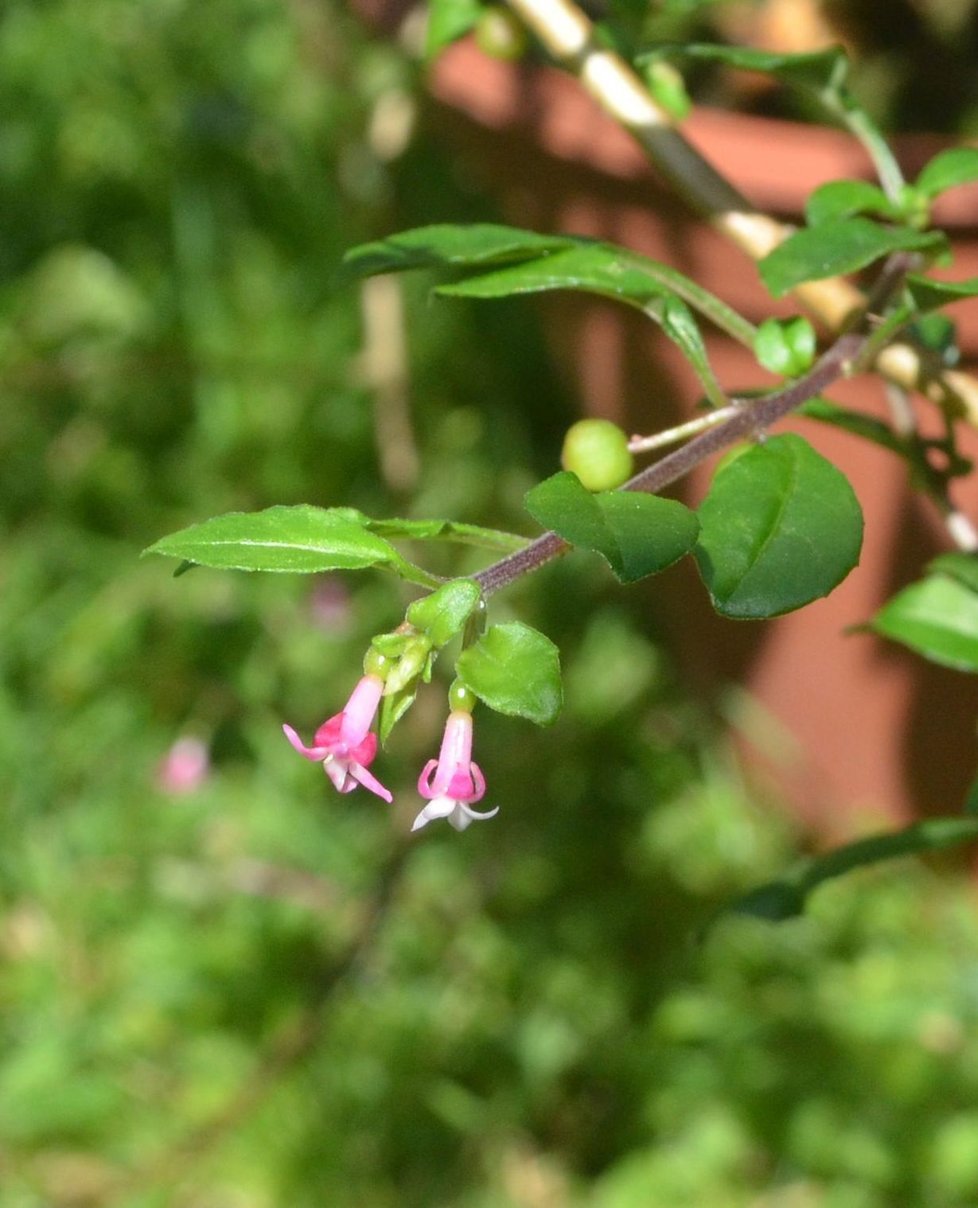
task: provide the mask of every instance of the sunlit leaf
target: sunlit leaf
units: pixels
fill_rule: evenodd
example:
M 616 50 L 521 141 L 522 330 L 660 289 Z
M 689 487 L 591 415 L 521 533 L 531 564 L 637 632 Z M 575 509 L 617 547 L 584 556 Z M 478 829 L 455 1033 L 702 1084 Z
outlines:
M 978 672 L 978 593 L 969 585 L 947 574 L 937 572 L 907 587 L 887 602 L 873 618 L 869 626 L 873 631 L 908 647 L 931 661 L 963 671 Z
M 428 0 L 426 7 L 427 23 L 425 45 L 425 55 L 430 59 L 452 42 L 461 37 L 474 27 L 483 11 L 483 6 L 480 0 Z
M 540 632 L 520 622 L 510 622 L 493 626 L 475 643 L 462 652 L 456 664 L 457 674 L 466 686 L 489 707 L 503 714 L 522 717 L 541 725 L 549 724 L 557 717 L 562 703 L 562 692 L 558 648 Z
M 384 539 L 370 532 L 353 518 L 360 515 L 351 509 L 324 509 L 307 505 L 274 507 L 255 513 L 230 513 L 201 522 L 163 538 L 143 552 L 169 556 L 211 568 L 303 573 L 382 566 L 413 581 L 430 582 L 430 577 L 407 561 Z
M 818 187 L 809 196 L 805 204 L 805 214 L 808 225 L 814 227 L 820 224 L 862 214 L 896 219 L 900 217 L 899 210 L 878 186 L 862 180 L 835 180 Z
M 923 232 L 904 227 L 885 227 L 860 216 L 822 223 L 818 226 L 796 231 L 759 262 L 758 267 L 766 286 L 775 297 L 805 282 L 854 272 L 896 251 L 920 251 L 935 252 L 946 246 L 946 238 L 939 232 Z
M 916 179 L 914 186 L 916 192 L 928 198 L 932 198 L 953 187 L 978 181 L 978 148 L 970 147 L 957 147 L 942 151 L 927 163 Z
M 437 224 L 394 234 L 384 239 L 355 247 L 346 252 L 343 261 L 344 268 L 349 276 L 365 276 L 424 267 L 471 267 L 488 266 L 538 258 L 580 242 L 569 237 L 546 235 L 495 224 Z
M 456 579 L 439 587 L 428 595 L 416 601 L 407 608 L 406 618 L 409 623 L 425 634 L 436 648 L 440 648 L 462 631 L 471 615 L 479 605 L 482 595 L 479 585 L 470 579 Z
M 695 552 L 699 569 L 717 611 L 728 617 L 747 619 L 786 613 L 829 593 L 858 562 L 862 536 L 862 513 L 848 480 L 801 437 L 787 433 L 750 448 L 719 470 L 699 511 L 701 530 Z

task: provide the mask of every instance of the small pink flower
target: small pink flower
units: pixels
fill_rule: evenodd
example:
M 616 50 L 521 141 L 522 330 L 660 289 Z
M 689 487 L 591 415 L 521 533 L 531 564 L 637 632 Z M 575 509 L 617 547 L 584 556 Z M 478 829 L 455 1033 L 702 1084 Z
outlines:
M 347 793 L 355 789 L 358 783 L 388 802 L 392 802 L 392 794 L 366 769 L 376 756 L 377 738 L 370 730 L 383 693 L 384 683 L 378 676 L 368 674 L 361 678 L 342 712 L 330 718 L 316 730 L 312 747 L 306 747 L 292 727 L 283 724 L 283 731 L 293 748 L 310 760 L 322 762 L 325 772 L 339 792 Z
M 198 738 L 186 736 L 175 741 L 162 761 L 157 771 L 157 782 L 160 789 L 169 794 L 178 795 L 192 792 L 201 786 L 208 776 L 210 764 L 209 750 L 205 743 Z
M 478 765 L 471 761 L 472 733 L 472 718 L 470 712 L 456 710 L 450 713 L 445 728 L 438 760 L 429 760 L 418 780 L 418 792 L 429 801 L 416 818 L 411 830 L 420 829 L 433 819 L 444 818 L 457 830 L 464 830 L 472 821 L 490 818 L 498 812 L 498 807 L 488 812 L 476 811 L 468 807 L 483 797 L 486 788 L 484 776 Z

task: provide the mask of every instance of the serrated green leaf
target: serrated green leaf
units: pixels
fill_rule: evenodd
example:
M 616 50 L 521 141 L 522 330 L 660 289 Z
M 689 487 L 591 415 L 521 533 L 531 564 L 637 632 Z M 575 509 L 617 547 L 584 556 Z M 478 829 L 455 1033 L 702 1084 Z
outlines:
M 503 714 L 522 717 L 541 725 L 550 724 L 558 715 L 562 702 L 558 648 L 540 632 L 520 622 L 510 622 L 492 626 L 480 639 L 461 653 L 456 665 L 457 674 L 464 684 L 489 707 Z
M 967 672 L 978 673 L 978 593 L 960 580 L 945 574 L 932 574 L 904 589 L 886 603 L 868 625 L 873 631 L 908 647 L 933 662 Z
M 561 472 L 535 486 L 524 499 L 527 510 L 543 526 L 556 532 L 573 545 L 599 553 L 608 562 L 619 581 L 630 583 L 666 568 L 692 549 L 700 527 L 694 513 L 679 502 L 639 492 L 613 491 L 592 494 L 584 488 L 575 473 Z
M 958 147 L 942 151 L 927 163 L 916 179 L 914 187 L 917 192 L 928 198 L 932 198 L 951 188 L 978 180 L 978 148 L 968 147 Z
M 354 247 L 344 255 L 343 264 L 346 275 L 360 277 L 425 267 L 483 267 L 542 257 L 581 241 L 564 236 L 545 235 L 497 224 L 436 224 L 391 235 L 385 239 Z
M 837 92 L 842 89 L 848 75 L 849 61 L 843 47 L 837 46 L 814 52 L 799 54 L 783 54 L 726 45 L 695 43 L 661 47 L 639 56 L 637 61 L 641 64 L 651 63 L 662 57 L 682 57 L 722 62 L 735 68 L 767 74 L 820 94 Z
M 410 580 L 430 585 L 433 578 L 407 561 L 386 540 L 368 531 L 352 517 L 360 515 L 351 509 L 324 509 L 307 505 L 273 507 L 256 513 L 231 513 L 215 517 L 163 538 L 144 551 L 181 559 L 211 568 L 300 573 L 382 566 Z
M 465 34 L 476 25 L 483 10 L 480 0 L 428 0 L 425 45 L 425 58 L 432 59 L 445 47 Z
M 779 922 L 801 914 L 812 891 L 826 881 L 861 867 L 896 858 L 949 848 L 978 840 L 978 817 L 940 817 L 918 822 L 900 831 L 871 836 L 799 862 L 782 877 L 759 887 L 731 905 L 725 913 L 740 913 Z
M 766 286 L 774 296 L 780 296 L 803 282 L 854 272 L 896 251 L 938 251 L 946 246 L 946 239 L 939 231 L 923 232 L 904 227 L 884 227 L 861 216 L 824 223 L 816 227 L 796 231 L 759 262 L 758 267 Z
M 907 276 L 906 286 L 918 308 L 923 311 L 930 311 L 955 302 L 964 300 L 978 295 L 978 276 L 960 281 L 942 281 L 915 274 Z
M 863 180 L 839 180 L 829 182 L 815 189 L 805 202 L 805 214 L 808 225 L 814 227 L 822 223 L 842 219 L 861 214 L 870 214 L 880 217 L 896 219 L 900 217 L 898 210 L 879 187 Z
M 783 434 L 747 450 L 717 471 L 708 495 L 698 511 L 702 531 L 694 554 L 716 611 L 731 618 L 750 619 L 773 616 L 796 609 L 829 593 L 857 563 L 862 537 L 862 513 L 848 480 L 798 435 Z

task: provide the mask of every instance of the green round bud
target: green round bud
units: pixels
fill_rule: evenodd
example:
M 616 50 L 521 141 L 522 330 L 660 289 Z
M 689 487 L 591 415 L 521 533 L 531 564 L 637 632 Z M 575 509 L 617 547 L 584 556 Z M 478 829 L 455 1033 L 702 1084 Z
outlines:
M 628 439 L 624 431 L 611 421 L 602 419 L 585 419 L 574 424 L 566 433 L 561 456 L 561 463 L 565 470 L 573 471 L 589 491 L 611 490 L 623 484 L 633 473 L 633 457 L 628 448 Z
M 477 45 L 488 56 L 506 61 L 515 61 L 525 54 L 528 44 L 528 38 L 524 27 L 515 15 L 507 9 L 496 5 L 485 7 L 475 26 L 475 37 Z
M 468 687 L 459 679 L 455 679 L 449 689 L 448 700 L 450 711 L 462 711 L 471 713 L 475 706 L 477 699 Z
M 386 654 L 382 652 L 373 645 L 367 649 L 362 665 L 364 673 L 368 675 L 374 675 L 385 681 L 393 665 L 392 659 Z

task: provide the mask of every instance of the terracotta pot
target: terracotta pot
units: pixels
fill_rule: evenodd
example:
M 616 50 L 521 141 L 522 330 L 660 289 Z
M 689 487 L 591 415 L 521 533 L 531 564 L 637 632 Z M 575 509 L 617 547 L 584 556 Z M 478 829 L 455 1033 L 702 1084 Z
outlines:
M 760 625 L 720 621 L 713 613 L 690 565 L 655 579 L 649 596 L 692 680 L 726 706 L 753 760 L 806 819 L 823 830 L 848 829 L 856 812 L 896 817 L 957 810 L 974 770 L 978 681 L 939 669 L 871 636 L 847 636 L 846 628 L 863 620 L 948 543 L 933 510 L 908 490 L 902 463 L 892 455 L 815 423 L 795 420 L 795 425 L 851 478 L 866 515 L 866 536 L 861 564 L 831 596 L 797 613 Z M 571 79 L 554 71 L 495 63 L 464 41 L 441 56 L 430 79 L 434 121 L 457 147 L 463 167 L 497 195 L 506 219 L 518 226 L 601 236 L 679 267 L 753 320 L 773 312 L 755 269 L 737 250 L 696 220 L 657 181 L 638 148 Z M 632 431 L 651 432 L 687 416 L 699 393 L 694 379 L 671 345 L 625 308 L 575 296 L 553 295 L 540 302 L 555 354 L 587 412 L 612 417 Z M 813 187 L 829 179 L 871 175 L 867 158 L 855 141 L 836 131 L 702 110 L 684 126 L 689 138 L 758 208 L 791 219 Z M 942 200 L 937 214 L 955 238 L 954 277 L 978 275 L 978 188 L 957 189 Z M 708 335 L 710 355 L 721 380 L 734 389 L 760 384 L 765 377 L 742 348 L 720 335 Z M 830 391 L 834 398 L 883 415 L 885 406 L 879 383 L 861 378 Z M 978 361 L 978 304 L 955 306 L 966 361 Z M 912 173 L 947 141 L 916 137 L 898 145 L 898 155 Z M 971 483 L 958 500 L 978 522 L 978 489 Z M 687 497 L 700 496 L 707 473 L 688 484 Z M 971 454 L 978 455 L 978 439 L 967 440 Z M 790 314 L 790 301 L 774 309 Z

